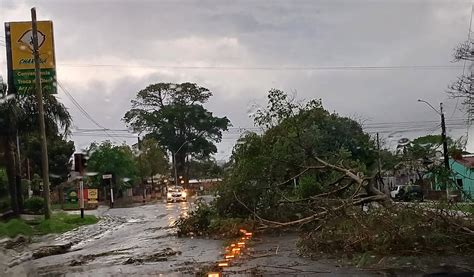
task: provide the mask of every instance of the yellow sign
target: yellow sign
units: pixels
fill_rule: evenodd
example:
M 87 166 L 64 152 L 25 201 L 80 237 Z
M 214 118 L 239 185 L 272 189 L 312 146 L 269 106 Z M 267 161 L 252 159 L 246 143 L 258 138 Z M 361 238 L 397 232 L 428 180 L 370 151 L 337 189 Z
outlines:
M 98 197 L 98 189 L 88 189 L 88 197 L 86 197 L 90 200 L 96 200 Z
M 15 92 L 24 93 L 30 92 L 34 86 L 35 75 L 34 71 L 35 65 L 33 51 L 32 26 L 31 22 L 7 22 L 5 24 L 9 73 L 12 76 L 8 78 L 10 83 L 15 89 Z M 56 64 L 55 57 L 54 48 L 53 25 L 52 21 L 37 21 L 38 37 L 38 41 L 41 75 L 41 80 L 44 91 L 51 93 L 56 93 L 56 72 L 55 68 Z
M 32 26 L 31 22 L 10 22 L 9 25 L 10 29 L 10 33 L 12 57 L 12 70 L 25 69 L 34 69 L 34 64 L 32 36 Z M 53 37 L 53 26 L 52 21 L 37 21 L 39 53 L 41 68 L 55 68 L 54 44 Z

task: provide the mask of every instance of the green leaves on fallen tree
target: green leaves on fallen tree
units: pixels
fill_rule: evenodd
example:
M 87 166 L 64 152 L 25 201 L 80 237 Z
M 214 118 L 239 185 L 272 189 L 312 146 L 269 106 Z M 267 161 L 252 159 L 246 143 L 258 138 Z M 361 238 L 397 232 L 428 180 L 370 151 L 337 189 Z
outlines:
M 296 219 L 308 213 L 308 208 L 292 206 L 290 210 L 286 203 L 316 194 L 336 189 L 343 186 L 342 181 L 333 183 L 343 176 L 342 172 L 335 172 L 328 169 L 322 170 L 318 158 L 337 165 L 370 175 L 375 168 L 376 154 L 374 143 L 368 134 L 364 133 L 361 126 L 356 121 L 325 110 L 320 100 L 312 100 L 305 103 L 298 103 L 279 90 L 271 90 L 268 95 L 268 105 L 258 110 L 254 118 L 255 124 L 265 130 L 263 134 L 247 133 L 238 142 L 233 151 L 230 169 L 227 173 L 226 179 L 219 191 L 220 197 L 216 203 L 219 212 L 224 216 L 248 216 L 255 212 L 266 218 L 279 219 L 283 218 Z M 235 201 L 234 193 L 247 206 L 245 207 Z

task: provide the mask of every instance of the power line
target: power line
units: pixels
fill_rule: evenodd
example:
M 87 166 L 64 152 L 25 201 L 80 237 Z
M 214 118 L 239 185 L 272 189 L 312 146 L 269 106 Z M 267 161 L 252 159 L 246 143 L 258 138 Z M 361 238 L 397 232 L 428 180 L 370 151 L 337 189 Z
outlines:
M 176 65 L 149 65 L 127 64 L 83 64 L 61 63 L 57 65 L 68 67 L 76 67 L 80 68 L 83 67 L 87 68 L 94 67 L 108 67 L 116 69 L 129 68 L 146 68 L 169 69 L 203 70 L 244 70 L 267 71 L 319 71 L 342 70 L 366 71 L 389 70 L 457 70 L 462 68 L 462 66 L 452 65 L 401 65 L 387 66 L 365 65 L 360 65 L 322 66 L 315 65 L 309 66 L 235 66 L 198 66 Z
M 67 89 L 58 81 L 57 80 L 57 85 L 61 88 L 68 98 L 72 101 L 73 105 L 77 107 L 82 114 L 93 123 L 100 128 L 106 129 L 105 128 L 93 118 L 85 109 L 81 106 Z M 117 140 L 108 134 L 106 130 L 102 131 L 109 136 L 109 137 L 115 141 L 120 144 L 121 142 Z

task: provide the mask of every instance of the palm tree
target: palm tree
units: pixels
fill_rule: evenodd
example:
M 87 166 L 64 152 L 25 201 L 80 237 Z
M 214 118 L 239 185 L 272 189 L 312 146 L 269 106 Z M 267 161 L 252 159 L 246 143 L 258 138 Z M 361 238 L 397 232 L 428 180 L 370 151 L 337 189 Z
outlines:
M 19 214 L 22 209 L 23 200 L 21 182 L 19 169 L 20 161 L 16 149 L 16 136 L 26 136 L 39 134 L 38 112 L 34 94 L 30 94 L 16 95 L 16 97 L 6 97 L 5 89 L 7 85 L 1 84 L 3 91 L 3 97 L 0 103 L 0 150 L 3 150 L 6 169 L 7 173 L 12 210 L 15 214 Z M 62 131 L 66 136 L 69 132 L 72 121 L 71 117 L 65 106 L 56 99 L 53 95 L 45 93 L 43 96 L 45 117 L 46 135 L 56 135 Z

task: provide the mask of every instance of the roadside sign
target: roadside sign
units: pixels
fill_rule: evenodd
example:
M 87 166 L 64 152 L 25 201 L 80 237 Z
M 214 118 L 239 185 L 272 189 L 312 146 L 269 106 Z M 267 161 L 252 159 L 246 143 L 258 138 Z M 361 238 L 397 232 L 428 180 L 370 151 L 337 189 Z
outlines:
M 29 20 L 25 22 L 5 22 L 5 31 L 7 54 L 8 76 L 8 84 L 13 89 L 12 93 L 18 93 L 22 94 L 33 93 L 35 82 L 35 67 L 33 51 L 32 28 L 32 24 Z M 37 21 L 38 35 L 38 42 L 40 61 L 41 78 L 43 93 L 57 94 L 56 81 L 56 67 L 54 47 L 53 29 L 53 25 L 52 21 Z
M 112 174 L 106 174 L 102 175 L 102 178 L 105 179 L 112 179 Z
M 98 189 L 89 189 L 87 190 L 88 194 L 87 199 L 88 197 L 88 203 L 98 203 Z

